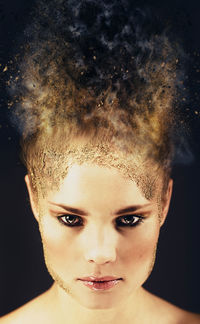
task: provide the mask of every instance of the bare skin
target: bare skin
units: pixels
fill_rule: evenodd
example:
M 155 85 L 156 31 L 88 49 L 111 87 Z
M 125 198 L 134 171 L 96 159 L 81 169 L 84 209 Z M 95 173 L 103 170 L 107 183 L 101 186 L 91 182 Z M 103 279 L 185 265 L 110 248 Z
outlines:
M 49 290 L 44 293 L 26 304 L 13 312 L 7 315 L 0 319 L 0 324 L 33 324 L 37 323 L 48 324 L 74 324 L 71 320 L 64 320 L 59 312 L 55 309 L 54 296 L 54 290 L 53 285 Z M 200 315 L 185 311 L 148 292 L 144 289 L 142 289 L 147 305 L 146 305 L 148 312 L 143 319 L 134 320 L 134 317 L 131 323 L 134 324 L 158 324 L 200 324 Z M 121 324 L 124 322 L 116 322 L 116 324 Z M 98 322 L 102 324 L 102 320 Z M 66 307 L 66 312 L 68 311 Z M 81 321 L 78 323 L 82 323 Z
M 104 168 L 93 165 L 73 165 L 58 191 L 49 193 L 45 199 L 36 204 L 30 184 L 29 177 L 25 177 L 34 216 L 38 222 L 42 240 L 47 268 L 54 280 L 53 286 L 46 292 L 0 320 L 0 324 L 30 324 L 34 323 L 51 324 L 72 324 L 76 323 L 87 324 L 172 324 L 200 324 L 200 316 L 183 310 L 146 291 L 142 286 L 150 274 L 155 260 L 155 255 L 160 228 L 164 222 L 169 208 L 173 182 L 170 180 L 160 215 L 158 203 L 158 199 L 148 200 L 134 181 L 125 179 L 117 170 Z M 99 277 L 114 274 L 122 279 L 119 284 L 107 291 L 94 291 L 83 285 L 79 278 L 96 273 Z M 60 206 L 69 206 L 86 211 L 86 215 L 73 214 Z M 135 226 L 122 226 L 125 216 L 133 216 Z M 137 209 L 130 213 L 121 212 L 119 217 L 118 212 L 128 206 L 133 206 Z M 65 217 L 70 214 L 74 218 L 76 226 L 71 226 Z M 139 217 L 143 217 L 143 222 L 138 222 Z M 159 193 L 160 188 L 158 183 L 156 192 Z

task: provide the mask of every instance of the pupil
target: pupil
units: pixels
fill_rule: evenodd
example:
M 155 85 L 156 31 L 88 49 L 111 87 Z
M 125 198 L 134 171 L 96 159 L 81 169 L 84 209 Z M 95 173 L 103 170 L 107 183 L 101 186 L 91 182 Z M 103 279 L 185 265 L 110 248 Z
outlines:
M 74 221 L 74 217 L 72 216 L 66 216 L 67 220 L 71 223 Z
M 133 221 L 133 216 L 129 215 L 130 216 L 126 216 L 125 219 L 125 220 L 127 223 L 131 221 L 132 219 Z

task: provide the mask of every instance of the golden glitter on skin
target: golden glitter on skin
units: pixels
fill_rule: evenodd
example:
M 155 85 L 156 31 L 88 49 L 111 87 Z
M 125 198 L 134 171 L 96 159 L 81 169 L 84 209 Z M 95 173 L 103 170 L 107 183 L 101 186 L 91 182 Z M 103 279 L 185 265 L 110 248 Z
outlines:
M 48 224 L 47 217 L 42 218 L 44 217 L 42 216 L 47 216 L 47 210 L 45 210 L 44 206 L 46 205 L 41 201 L 40 201 L 39 222 L 39 226 L 42 239 L 44 253 L 45 261 L 48 270 L 53 279 L 58 285 L 60 287 L 68 294 L 73 297 L 73 293 L 68 285 L 62 276 L 58 275 L 58 272 L 54 271 L 55 265 L 56 265 L 56 261 L 53 257 L 53 260 L 55 260 L 55 264 L 54 265 L 54 261 L 50 261 L 50 257 L 51 253 L 49 255 L 48 249 L 52 250 L 50 246 L 48 246 L 51 240 L 48 236 L 48 231 L 52 229 L 48 229 Z M 155 262 L 157 243 L 156 243 L 154 248 L 152 245 L 152 249 L 151 254 L 149 257 L 149 264 L 147 267 L 145 276 L 145 280 L 148 278 L 153 268 Z M 158 217 L 156 222 L 156 219 L 154 224 L 156 228 L 159 228 L 159 224 L 156 224 L 158 220 Z M 57 240 L 55 237 L 55 241 L 53 241 L 50 245 L 52 244 L 52 246 L 57 244 Z M 56 259 L 56 255 L 55 251 L 53 252 L 55 257 Z M 43 227 L 45 229 L 46 233 L 43 231 Z M 62 242 L 61 244 L 61 251 L 62 249 Z M 60 256 L 57 256 L 58 260 Z M 47 240 L 46 242 L 44 241 Z M 67 245 L 67 240 L 66 243 Z M 61 254 L 60 257 L 61 259 Z
M 145 160 L 145 156 L 136 149 L 132 152 L 127 153 L 119 150 L 118 146 L 105 143 L 99 141 L 93 142 L 86 139 L 78 138 L 70 140 L 70 144 L 66 145 L 64 140 L 59 148 L 57 137 L 54 141 L 49 140 L 44 146 L 41 141 L 37 147 L 37 156 L 40 156 L 41 162 L 35 164 L 30 172 L 33 189 L 37 190 L 40 187 L 43 197 L 48 190 L 58 190 L 60 184 L 67 174 L 69 167 L 75 163 L 81 164 L 86 163 L 92 163 L 106 167 L 113 167 L 117 169 L 128 179 L 134 180 L 144 193 L 145 197 L 148 199 L 152 199 L 155 194 L 155 189 L 157 185 L 157 181 L 160 181 L 159 176 L 163 176 L 162 169 L 153 161 Z
M 46 252 L 45 244 L 43 240 L 42 241 L 43 245 L 44 257 L 46 266 L 48 271 L 50 275 L 53 279 L 58 285 L 61 288 L 69 295 L 72 297 L 73 297 L 72 291 L 71 290 L 63 281 L 54 271 L 48 261 L 48 255 Z M 149 269 L 147 273 L 145 281 L 148 279 L 153 270 L 155 264 L 157 249 L 157 242 L 156 245 L 153 251 L 152 259 L 150 265 L 149 264 Z
M 156 258 L 157 248 L 157 242 L 156 245 L 154 249 L 152 258 L 149 268 L 148 272 L 147 277 L 148 278 L 152 272 L 152 270 L 153 270 Z
M 45 244 L 43 241 L 43 247 L 45 263 L 48 271 L 50 275 L 53 279 L 58 285 L 60 287 L 65 291 L 68 295 L 73 296 L 70 288 L 67 286 L 66 285 L 63 281 L 53 270 L 51 266 L 48 261 L 47 253 L 46 252 Z
M 42 206 L 40 204 L 39 211 L 39 220 L 38 218 L 39 229 L 41 237 L 43 249 L 45 263 L 46 265 L 46 267 L 50 275 L 53 279 L 59 286 L 60 287 L 68 294 L 72 296 L 72 293 L 69 287 L 66 286 L 58 275 L 54 272 L 53 268 L 50 263 L 49 265 L 48 258 L 48 254 L 46 251 L 46 244 L 44 238 L 42 223 L 42 217 L 44 210 Z

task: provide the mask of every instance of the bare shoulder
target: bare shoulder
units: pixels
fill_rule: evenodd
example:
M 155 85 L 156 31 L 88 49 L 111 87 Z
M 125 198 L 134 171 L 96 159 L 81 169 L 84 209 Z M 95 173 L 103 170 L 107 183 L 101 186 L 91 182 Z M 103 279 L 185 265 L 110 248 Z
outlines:
M 200 314 L 193 313 L 176 306 L 169 302 L 165 300 L 146 291 L 148 297 L 150 301 L 151 308 L 156 315 L 158 323 L 169 324 L 200 324 Z
M 4 316 L 0 319 L 0 324 L 25 324 L 30 323 L 28 324 L 37 323 L 46 323 L 47 317 L 47 313 L 45 312 L 46 304 L 47 306 L 48 291 L 47 291 L 35 298 L 19 308 Z

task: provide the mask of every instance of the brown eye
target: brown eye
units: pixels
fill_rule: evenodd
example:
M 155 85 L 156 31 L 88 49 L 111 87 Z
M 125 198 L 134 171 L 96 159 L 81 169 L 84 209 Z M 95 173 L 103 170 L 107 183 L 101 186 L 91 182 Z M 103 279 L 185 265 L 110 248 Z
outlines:
M 121 217 L 117 219 L 117 226 L 136 226 L 140 224 L 140 223 L 144 221 L 143 220 L 144 217 L 143 217 L 139 215 L 128 215 Z
M 67 226 L 78 226 L 82 225 L 81 220 L 81 218 L 77 216 L 71 215 L 62 215 L 64 216 L 59 216 L 58 218 L 60 222 Z

